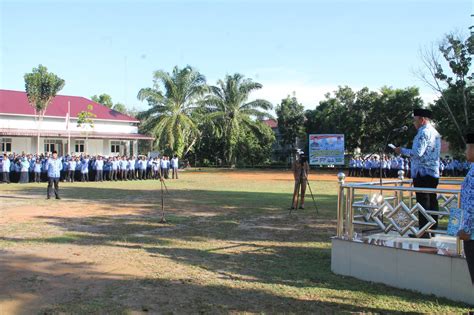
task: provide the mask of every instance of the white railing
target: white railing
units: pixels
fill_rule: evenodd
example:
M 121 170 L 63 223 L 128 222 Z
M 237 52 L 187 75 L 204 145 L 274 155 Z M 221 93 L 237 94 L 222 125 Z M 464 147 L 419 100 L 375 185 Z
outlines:
M 449 188 L 431 188 L 413 187 L 412 180 L 403 178 L 404 172 L 399 170 L 399 180 L 389 180 L 373 182 L 360 183 L 345 183 L 345 173 L 338 173 L 339 187 L 337 213 L 337 237 L 354 241 L 354 226 L 369 227 L 387 234 L 393 231 L 397 232 L 402 236 L 411 233 L 419 237 L 425 233 L 447 234 L 446 229 L 431 229 L 436 222 L 432 215 L 437 215 L 439 220 L 445 216 L 449 217 L 449 208 L 454 207 L 459 207 L 461 181 L 455 180 L 440 180 L 439 186 L 447 185 L 456 187 L 455 189 Z M 439 204 L 439 212 L 432 209 L 425 209 L 414 199 L 415 193 L 436 193 Z M 422 227 L 418 228 L 418 215 L 424 216 L 428 222 Z M 461 255 L 461 241 L 457 237 L 456 244 L 457 255 Z

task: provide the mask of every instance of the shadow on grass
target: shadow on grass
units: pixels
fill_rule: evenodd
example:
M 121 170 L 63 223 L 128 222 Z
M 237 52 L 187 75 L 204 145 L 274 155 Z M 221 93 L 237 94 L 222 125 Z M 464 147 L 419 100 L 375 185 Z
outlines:
M 318 195 L 319 214 L 307 209 L 290 216 L 283 205 L 288 203 L 291 194 L 224 191 L 182 190 L 172 192 L 167 198 L 168 224 L 159 224 L 160 215 L 159 208 L 152 203 L 158 199 L 156 190 L 132 190 L 134 196 L 130 197 L 130 190 L 109 188 L 65 187 L 62 193 L 65 198 L 75 202 L 86 198 L 115 207 L 140 203 L 141 214 L 127 215 L 111 215 L 103 216 L 68 218 L 59 216 L 37 216 L 40 220 L 64 230 L 67 235 L 42 238 L 1 238 L 8 242 L 68 243 L 81 246 L 100 245 L 142 250 L 152 257 L 165 257 L 178 263 L 218 274 L 222 281 L 238 281 L 239 290 L 233 285 L 225 286 L 201 285 L 196 279 L 172 280 L 117 280 L 113 283 L 94 274 L 95 281 L 104 282 L 104 292 L 97 303 L 101 311 L 106 310 L 111 305 L 117 305 L 136 310 L 136 301 L 147 304 L 152 293 L 158 290 L 160 298 L 151 308 L 188 312 L 238 311 L 247 312 L 324 312 L 351 311 L 380 312 L 393 311 L 382 307 L 360 307 L 356 298 L 350 297 L 363 295 L 375 298 L 392 297 L 410 303 L 430 303 L 448 306 L 464 306 L 459 303 L 332 274 L 330 270 L 330 248 L 329 239 L 335 232 L 335 194 Z M 258 283 L 289 287 L 301 290 L 314 289 L 326 289 L 351 292 L 344 302 L 322 302 L 313 297 L 308 301 L 280 296 L 256 289 L 241 289 L 250 286 L 259 287 Z M 89 296 L 81 290 L 79 299 L 64 303 L 56 310 L 63 311 L 62 307 L 87 308 Z M 109 287 L 114 287 L 112 297 L 106 294 Z M 11 272 L 16 272 L 14 264 L 10 264 Z M 183 245 L 183 240 L 191 243 Z M 199 243 L 199 248 L 192 248 Z M 141 297 L 150 296 L 148 300 Z M 67 200 L 61 202 L 67 205 Z
M 3 251 L 0 257 L 0 274 L 10 274 L 10 279 L 0 278 L 0 304 L 6 312 L 53 314 L 62 313 L 89 314 L 93 313 L 124 314 L 129 312 L 166 313 L 227 313 L 231 312 L 272 313 L 324 313 L 345 312 L 398 313 L 392 309 L 386 309 L 378 307 L 358 307 L 356 297 L 333 297 L 339 302 L 327 301 L 316 301 L 269 293 L 261 290 L 237 286 L 238 282 L 228 286 L 225 281 L 221 284 L 203 285 L 191 278 L 179 277 L 172 279 L 135 278 L 124 279 L 123 275 L 115 273 L 104 274 L 95 272 L 92 265 L 84 263 L 72 263 L 68 261 L 50 259 L 31 255 L 15 255 Z M 23 301 L 19 304 L 8 304 L 11 300 Z M 4 285 L 6 281 L 15 283 L 14 287 Z

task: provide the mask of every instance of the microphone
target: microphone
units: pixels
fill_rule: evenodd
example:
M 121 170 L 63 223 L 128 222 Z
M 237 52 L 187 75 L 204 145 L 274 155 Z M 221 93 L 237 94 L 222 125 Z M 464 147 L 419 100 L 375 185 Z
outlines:
M 406 126 L 401 126 L 403 127 L 393 129 L 392 131 L 395 132 L 404 132 L 408 130 L 408 127 Z

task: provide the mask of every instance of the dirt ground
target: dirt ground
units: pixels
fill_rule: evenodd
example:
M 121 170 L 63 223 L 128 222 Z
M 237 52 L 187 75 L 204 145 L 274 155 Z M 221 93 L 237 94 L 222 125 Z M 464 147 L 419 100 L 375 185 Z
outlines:
M 131 314 L 152 313 L 221 313 L 244 312 L 254 313 L 279 311 L 298 312 L 333 310 L 334 302 L 314 303 L 310 296 L 293 297 L 266 292 L 269 288 L 255 289 L 266 283 L 271 287 L 291 282 L 290 278 L 273 283 L 275 277 L 265 276 L 265 270 L 253 265 L 253 261 L 271 254 L 279 257 L 294 249 L 280 243 L 292 238 L 303 243 L 309 236 L 301 228 L 310 229 L 317 225 L 324 237 L 333 233 L 334 222 L 297 218 L 291 223 L 286 222 L 286 214 L 275 214 L 241 220 L 234 210 L 240 204 L 212 205 L 188 202 L 186 193 L 170 201 L 170 216 L 176 215 L 173 224 L 159 224 L 160 215 L 150 211 L 152 192 L 143 191 L 143 198 L 137 199 L 120 198 L 120 183 L 90 199 L 75 198 L 76 192 L 87 196 L 89 190 L 79 185 L 93 185 L 76 183 L 60 185 L 65 194 L 62 200 L 44 201 L 45 183 L 41 187 L 31 184 L 24 190 L 13 189 L 6 185 L 0 185 L 0 314 L 121 313 L 125 310 Z M 228 171 L 223 175 L 230 181 L 249 181 L 266 185 L 280 181 L 291 184 L 293 178 L 289 172 L 250 172 Z M 309 179 L 337 183 L 335 174 L 315 174 Z M 184 179 L 190 181 L 201 174 L 189 172 Z M 119 194 L 110 202 L 106 198 L 108 194 Z M 225 224 L 233 228 L 228 236 Z M 195 250 L 200 247 L 207 247 L 203 252 Z M 295 236 L 295 230 L 302 233 Z M 315 235 L 308 241 L 315 241 Z M 212 240 L 204 242 L 204 238 Z
M 0 228 L 4 233 L 0 240 L 0 314 L 74 313 L 102 313 L 105 308 L 108 313 L 123 313 L 123 306 L 132 313 L 180 313 L 190 311 L 215 312 L 214 305 L 198 302 L 203 290 L 192 289 L 193 284 L 197 288 L 207 283 L 203 278 L 216 278 L 215 272 L 192 270 L 170 258 L 162 255 L 144 254 L 143 244 L 140 240 L 114 239 L 114 247 L 91 238 L 83 242 L 63 235 L 74 224 L 77 231 L 96 233 L 97 224 L 83 223 L 92 218 L 111 218 L 123 220 L 157 220 L 157 215 L 150 216 L 146 203 L 140 204 L 127 202 L 119 207 L 89 200 L 76 200 L 63 197 L 62 201 L 44 202 L 44 183 L 39 190 L 26 194 L 19 191 L 2 191 L 10 187 L 6 185 L 0 185 Z M 292 180 L 289 172 L 245 172 L 231 171 L 226 174 L 230 180 L 250 180 L 254 182 L 271 180 Z M 214 212 L 196 205 L 186 214 L 199 217 L 214 216 Z M 154 224 L 153 228 L 160 230 L 158 234 L 163 234 L 167 229 L 178 230 L 183 227 Z M 214 281 L 225 283 L 234 277 L 223 270 Z M 216 299 L 231 299 L 230 295 L 218 296 L 218 287 L 208 291 Z M 154 231 L 147 228 L 132 235 L 138 238 Z M 256 250 L 254 245 L 236 245 L 241 250 Z M 228 305 L 238 305 L 239 301 L 220 301 Z M 108 290 L 115 296 L 103 300 Z M 140 295 L 130 295 L 134 290 L 141 291 Z M 183 290 L 183 284 L 188 284 L 188 289 Z M 191 173 L 192 178 L 200 173 Z M 104 224 L 113 224 L 114 220 Z M 150 275 L 154 280 L 151 284 Z M 90 303 L 99 297 L 96 302 Z

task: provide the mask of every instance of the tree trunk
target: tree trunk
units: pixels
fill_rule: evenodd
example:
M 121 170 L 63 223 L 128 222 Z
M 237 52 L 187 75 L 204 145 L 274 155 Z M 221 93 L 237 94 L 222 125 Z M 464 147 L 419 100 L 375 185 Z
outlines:
M 195 144 L 197 140 L 197 136 L 191 143 L 185 151 L 183 155 L 183 157 L 187 155 L 188 153 L 192 148 Z
M 37 156 L 39 156 L 39 152 L 40 140 L 40 129 L 38 126 L 37 139 L 37 148 L 36 152 Z
M 38 122 L 37 139 L 37 149 L 36 152 L 38 157 L 40 153 L 40 135 L 41 127 L 43 119 L 44 112 L 40 112 L 38 118 Z
M 86 135 L 85 148 L 85 153 L 87 156 L 88 152 L 88 134 L 86 131 Z

